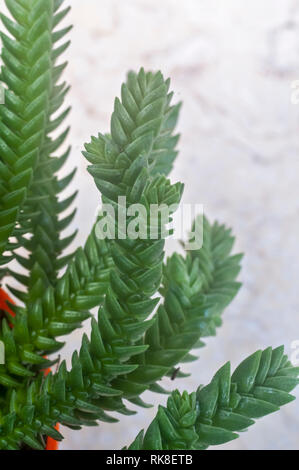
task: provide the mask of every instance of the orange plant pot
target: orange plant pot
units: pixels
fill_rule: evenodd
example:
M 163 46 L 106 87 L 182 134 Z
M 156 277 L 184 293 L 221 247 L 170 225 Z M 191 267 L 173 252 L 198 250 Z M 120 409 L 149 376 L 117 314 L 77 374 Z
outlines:
M 14 304 L 14 302 L 5 291 L 1 288 L 0 289 L 0 310 L 7 311 L 10 315 L 15 316 L 15 314 L 12 310 L 7 303 L 8 302 L 12 304 Z M 47 450 L 58 450 L 58 442 L 53 439 L 54 438 L 48 437 L 47 436 L 46 449 Z M 46 375 L 52 370 L 49 368 L 44 371 L 45 376 Z M 59 430 L 59 424 L 56 424 L 55 428 L 58 432 Z

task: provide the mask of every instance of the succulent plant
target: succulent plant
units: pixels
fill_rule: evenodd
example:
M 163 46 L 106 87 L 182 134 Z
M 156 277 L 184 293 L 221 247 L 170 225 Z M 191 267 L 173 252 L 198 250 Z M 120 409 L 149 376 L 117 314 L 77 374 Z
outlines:
M 99 421 L 116 422 L 110 411 L 126 415 L 131 413 L 128 403 L 147 407 L 140 396 L 145 391 L 167 393 L 158 382 L 165 376 L 175 378 L 186 377 L 177 365 L 198 359 L 191 351 L 204 345 L 202 338 L 215 334 L 222 321 L 222 313 L 238 292 L 240 285 L 236 280 L 240 269 L 241 255 L 232 255 L 234 238 L 226 227 L 200 216 L 194 221 L 203 227 L 203 242 L 197 249 L 185 249 L 185 255 L 175 253 L 165 261 L 165 231 L 182 196 L 183 184 L 171 182 L 168 177 L 176 157 L 178 137 L 174 132 L 181 104 L 173 104 L 169 80 L 165 80 L 161 72 L 130 72 L 121 90 L 121 99 L 116 99 L 109 134 L 100 134 L 85 145 L 84 155 L 90 164 L 88 170 L 101 194 L 102 203 L 112 206 L 115 216 L 113 223 L 114 238 L 99 236 L 98 227 L 105 217 L 101 211 L 84 245 L 66 256 L 65 250 L 74 240 L 76 233 L 63 237 L 62 233 L 73 219 L 75 211 L 71 209 L 77 192 L 64 199 L 59 196 L 71 183 L 75 170 L 65 177 L 59 178 L 59 171 L 72 151 L 58 153 L 69 132 L 62 125 L 69 112 L 64 106 L 64 99 L 69 87 L 60 79 L 66 64 L 60 60 L 69 43 L 65 38 L 71 27 L 59 27 L 69 10 L 63 0 L 4 0 L 11 16 L 0 15 L 7 33 L 2 32 L 2 56 L 1 79 L 6 103 L 0 105 L 0 274 L 15 301 L 1 289 L 0 308 L 0 339 L 6 357 L 0 367 L 0 449 L 45 448 L 45 435 L 58 441 L 64 438 L 55 426 L 57 422 L 76 430 Z M 297 385 L 298 368 L 292 367 L 281 347 L 257 352 L 244 361 L 231 376 L 229 362 L 217 372 L 210 384 L 190 394 L 171 393 L 166 408 L 161 407 L 145 434 L 140 433 L 129 449 L 202 449 L 237 438 L 236 432 L 251 426 L 254 419 L 275 411 L 294 398 L 288 393 Z M 83 334 L 80 350 L 73 353 L 70 369 L 64 362 L 59 363 L 59 350 L 65 345 L 58 338 L 74 331 L 86 320 L 91 320 L 91 335 Z M 131 237 L 128 231 L 135 218 L 126 211 L 133 204 L 142 204 L 148 233 L 157 228 L 157 237 Z M 166 221 L 151 217 L 151 205 L 170 207 Z M 125 213 L 124 226 L 120 231 L 119 217 Z M 44 369 L 56 365 L 51 372 L 45 376 Z M 98 310 L 97 318 L 90 313 L 96 306 Z M 125 198 L 125 207 L 120 204 L 120 198 Z

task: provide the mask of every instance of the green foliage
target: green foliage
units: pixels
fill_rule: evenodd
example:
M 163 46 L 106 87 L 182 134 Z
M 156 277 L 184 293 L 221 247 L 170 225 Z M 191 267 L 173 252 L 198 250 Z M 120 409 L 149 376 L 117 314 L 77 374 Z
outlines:
M 299 382 L 297 378 L 299 369 L 292 366 L 287 357 L 283 352 L 283 346 L 273 350 L 269 347 L 263 351 L 258 351 L 243 361 L 231 376 L 229 361 L 215 375 L 212 380 L 207 386 L 198 388 L 197 392 L 180 394 L 177 390 L 172 393 L 168 400 L 166 408 L 161 406 L 156 416 L 145 433 L 141 431 L 128 449 L 133 450 L 149 449 L 153 450 L 186 449 L 203 450 L 212 445 L 217 445 L 225 443 L 238 437 L 237 432 L 243 431 L 253 424 L 256 419 L 279 410 L 279 407 L 291 402 L 295 397 L 289 394 Z
M 16 313 L 16 318 L 9 318 L 9 323 L 13 323 L 14 329 L 10 328 L 6 319 L 2 319 L 2 329 L 0 333 L 0 340 L 4 343 L 6 354 L 6 360 L 4 365 L 0 366 L 0 384 L 5 387 L 14 387 L 18 385 L 21 378 L 34 376 L 33 366 L 45 367 L 47 363 L 43 356 L 58 351 L 65 344 L 56 340 L 57 337 L 70 333 L 80 326 L 83 321 L 90 317 L 89 310 L 102 303 L 109 283 L 109 274 L 112 261 L 108 253 L 105 243 L 97 239 L 93 230 L 83 248 L 78 248 L 65 273 L 54 288 L 50 286 L 45 290 L 42 282 L 37 277 L 34 294 L 37 300 L 28 307 L 13 307 Z
M 144 369 L 150 364 L 169 366 L 175 366 L 180 362 L 187 362 L 194 361 L 198 357 L 188 354 L 190 350 L 204 345 L 200 338 L 216 334 L 216 328 L 222 324 L 221 315 L 226 306 L 231 302 L 239 290 L 240 284 L 234 280 L 240 271 L 240 262 L 242 255 L 230 255 L 235 238 L 231 236 L 231 230 L 217 224 L 210 225 L 206 217 L 199 217 L 198 222 L 203 224 L 203 244 L 199 250 L 188 251 L 185 258 L 175 253 L 169 258 L 164 270 L 163 285 L 160 291 L 164 299 L 164 303 L 159 306 L 154 325 L 147 331 L 145 341 L 150 346 L 143 359 Z M 172 376 L 173 370 L 167 374 Z
M 1 160 L 0 171 L 1 202 L 0 213 L 0 253 L 20 247 L 25 247 L 30 253 L 29 260 L 18 254 L 13 255 L 29 272 L 33 269 L 45 283 L 45 287 L 55 284 L 58 271 L 67 261 L 58 258 L 62 251 L 72 241 L 73 236 L 60 240 L 60 233 L 71 221 L 72 215 L 60 221 L 57 216 L 71 204 L 73 196 L 64 201 L 59 201 L 57 196 L 71 180 L 71 175 L 59 181 L 55 175 L 68 156 L 69 151 L 59 158 L 50 157 L 64 141 L 67 131 L 54 138 L 50 136 L 62 123 L 69 110 L 64 111 L 52 120 L 53 114 L 57 112 L 63 103 L 67 88 L 65 83 L 58 84 L 66 63 L 56 65 L 57 61 L 69 43 L 59 43 L 71 28 L 57 29 L 58 25 L 70 9 L 59 10 L 62 2 L 58 0 L 6 0 L 7 7 L 13 18 L 11 19 L 2 14 L 1 19 L 9 34 L 0 33 L 3 45 L 2 52 L 3 65 L 0 78 L 5 88 L 5 105 L 0 106 L 0 156 Z M 28 289 L 29 301 L 31 298 L 30 290 L 35 287 L 33 278 L 24 276 L 21 281 Z M 8 241 L 8 237 L 13 234 L 16 240 L 13 244 Z M 23 297 L 14 289 L 13 294 Z M 30 233 L 30 239 L 23 236 Z M 7 257 L 3 257 L 2 262 L 6 261 Z
M 114 240 L 102 240 L 98 231 L 109 221 L 102 210 L 84 246 L 71 254 L 63 253 L 75 236 L 60 237 L 73 218 L 74 212 L 60 218 L 73 202 L 76 193 L 61 201 L 59 195 L 71 182 L 74 172 L 62 179 L 56 175 L 69 156 L 69 149 L 59 157 L 54 156 L 65 140 L 68 130 L 56 133 L 70 110 L 61 110 L 68 87 L 59 81 L 66 64 L 57 62 L 69 43 L 63 40 L 71 27 L 56 29 L 70 9 L 61 9 L 64 0 L 5 0 L 12 18 L 0 15 L 9 35 L 3 34 L 1 81 L 5 88 L 5 105 L 0 105 L 0 248 L 1 278 L 10 274 L 23 288 L 9 287 L 19 302 L 12 306 L 15 316 L 0 310 L 0 339 L 5 345 L 5 364 L 0 366 L 0 449 L 18 449 L 26 445 L 34 449 L 43 449 L 45 435 L 61 441 L 62 436 L 54 427 L 57 422 L 74 429 L 100 421 L 117 422 L 108 412 L 131 415 L 127 402 L 147 407 L 140 396 L 144 391 L 165 392 L 158 383 L 164 376 L 171 376 L 179 364 L 198 359 L 189 352 L 203 346 L 202 338 L 215 334 L 222 321 L 222 312 L 239 290 L 240 284 L 236 281 L 240 268 L 241 255 L 231 255 L 234 240 L 229 229 L 217 223 L 210 224 L 205 217 L 196 221 L 203 223 L 203 245 L 181 256 L 175 253 L 164 263 L 165 230 L 181 199 L 183 188 L 181 183 L 172 183 L 168 178 L 177 154 L 178 136 L 174 132 L 181 104 L 173 105 L 169 81 L 159 72 L 130 72 L 121 90 L 121 99 L 116 99 L 110 125 L 110 134 L 93 137 L 83 153 L 90 163 L 89 170 L 101 194 L 102 202 L 111 204 L 115 213 Z M 193 394 L 175 392 L 169 397 L 167 409 L 161 408 L 145 436 L 141 432 L 130 448 L 199 449 L 235 438 L 234 433 L 252 424 L 252 419 L 274 411 L 291 399 L 288 393 L 297 383 L 297 372 L 279 349 L 258 352 L 242 363 L 230 379 L 229 364 L 218 372 L 210 384 Z M 72 332 L 91 316 L 91 334 L 83 336 L 80 350 L 73 353 L 69 370 L 56 353 L 65 345 L 58 338 Z M 144 239 L 132 236 L 141 226 L 126 210 L 134 203 L 142 204 L 147 228 Z M 151 204 L 171 206 L 169 218 L 162 221 L 151 213 Z M 11 269 L 10 260 L 18 262 L 25 272 Z M 45 377 L 44 368 L 55 364 L 57 369 Z M 99 308 L 97 318 L 90 315 L 93 307 Z M 156 238 L 148 236 L 157 227 Z M 124 227 L 118 223 L 118 216 L 124 220 Z M 19 253 L 18 248 L 25 249 L 25 255 Z M 176 377 L 186 376 L 180 371 Z

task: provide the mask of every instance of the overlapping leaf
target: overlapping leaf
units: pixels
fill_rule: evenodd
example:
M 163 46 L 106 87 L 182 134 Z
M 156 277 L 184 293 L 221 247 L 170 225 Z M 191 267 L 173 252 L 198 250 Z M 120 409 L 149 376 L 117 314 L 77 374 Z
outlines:
M 217 445 L 225 443 L 238 437 L 238 432 L 243 431 L 253 424 L 254 420 L 273 412 L 278 411 L 280 407 L 295 399 L 290 393 L 298 384 L 299 368 L 293 367 L 283 351 L 283 346 L 275 349 L 269 348 L 263 351 L 258 351 L 243 361 L 231 376 L 230 364 L 226 363 L 215 375 L 210 383 L 206 387 L 201 387 L 194 393 L 189 394 L 185 392 L 181 395 L 177 390 L 169 397 L 166 409 L 160 406 L 157 415 L 145 433 L 141 432 L 130 446 L 129 450 L 140 450 L 144 449 L 157 450 L 168 450 L 187 449 L 201 450 L 213 445 Z
M 5 104 L 0 107 L 0 127 L 1 187 L 0 242 L 1 250 L 12 250 L 21 246 L 29 251 L 29 259 L 15 253 L 15 259 L 30 272 L 34 269 L 35 274 L 22 277 L 22 282 L 29 291 L 34 287 L 33 280 L 38 270 L 46 287 L 55 285 L 58 271 L 69 258 L 61 259 L 60 255 L 73 239 L 74 235 L 61 239 L 60 233 L 69 225 L 74 213 L 60 221 L 59 216 L 73 201 L 75 194 L 63 201 L 58 201 L 58 195 L 69 183 L 74 173 L 59 181 L 56 175 L 68 156 L 69 150 L 58 158 L 52 156 L 64 141 L 68 131 L 63 131 L 58 137 L 52 138 L 52 133 L 56 132 L 70 109 L 58 113 L 68 89 L 65 83 L 58 83 L 66 63 L 58 64 L 58 60 L 69 44 L 63 40 L 70 27 L 59 29 L 59 25 L 70 9 L 60 9 L 63 2 L 56 0 L 5 0 L 13 19 L 1 15 L 2 21 L 10 35 L 1 34 L 3 41 L 1 79 L 5 87 Z M 10 235 L 15 237 L 16 243 L 7 243 Z M 23 296 L 15 288 L 13 294 Z M 30 239 L 23 236 L 30 233 Z M 4 263 L 8 258 L 2 258 Z

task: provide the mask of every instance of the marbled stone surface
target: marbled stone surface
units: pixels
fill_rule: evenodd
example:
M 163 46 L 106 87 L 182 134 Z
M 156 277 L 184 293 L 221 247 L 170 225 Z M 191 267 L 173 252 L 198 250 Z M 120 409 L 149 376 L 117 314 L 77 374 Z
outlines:
M 166 76 L 171 76 L 176 100 L 184 100 L 179 127 L 181 134 L 180 153 L 172 179 L 186 183 L 184 202 L 203 203 L 206 215 L 232 226 L 237 239 L 236 250 L 246 253 L 240 277 L 244 285 L 238 296 L 225 313 L 223 326 L 201 351 L 199 361 L 187 367 L 193 375 L 174 384 L 180 389 L 194 390 L 198 384 L 205 383 L 224 362 L 231 360 L 233 367 L 256 349 L 284 344 L 288 353 L 292 352 L 291 343 L 299 338 L 299 308 L 298 289 L 299 267 L 298 240 L 299 236 L 299 144 L 298 140 L 299 106 L 291 103 L 291 83 L 299 78 L 299 3 L 295 0 L 252 0 L 246 3 L 235 0 L 125 0 L 72 0 L 71 21 L 76 25 L 71 34 L 72 46 L 68 52 L 69 66 L 65 78 L 73 85 L 69 98 L 73 107 L 70 120 L 73 149 L 70 165 L 78 165 L 78 172 L 73 186 L 79 186 L 78 213 L 73 225 L 81 229 L 76 243 L 85 241 L 97 206 L 98 195 L 80 152 L 84 142 L 88 141 L 91 134 L 107 130 L 113 102 L 128 69 L 161 69 Z M 299 400 L 284 407 L 281 412 L 262 419 L 239 439 L 223 447 L 227 449 L 299 449 Z M 141 428 L 147 427 L 156 409 L 140 410 L 134 417 L 122 417 L 117 425 L 101 424 L 99 428 L 84 429 L 79 432 L 63 430 L 66 437 L 61 449 L 117 449 L 131 442 Z M 73 335 L 64 353 L 67 358 L 80 343 L 81 331 Z M 165 397 L 146 393 L 144 399 L 156 404 L 165 402 Z M 166 385 L 174 386 L 166 380 Z

